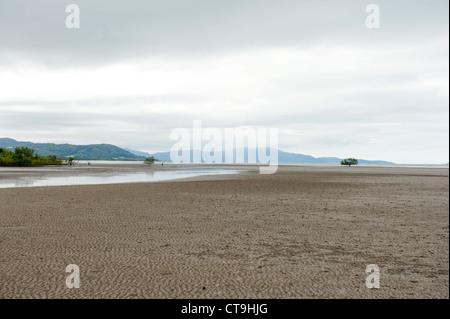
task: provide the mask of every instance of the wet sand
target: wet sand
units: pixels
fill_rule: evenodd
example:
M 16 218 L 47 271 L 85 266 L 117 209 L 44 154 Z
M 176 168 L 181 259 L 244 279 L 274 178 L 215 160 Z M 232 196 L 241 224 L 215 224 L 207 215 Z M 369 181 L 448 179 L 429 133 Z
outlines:
M 163 166 L 159 165 L 154 165 L 150 166 L 141 163 L 130 164 L 100 164 L 68 166 L 68 165 L 59 166 L 33 167 L 22 168 L 18 167 L 0 167 L 0 188 L 23 187 L 54 186 L 92 185 L 151 182 L 171 180 L 175 180 L 204 175 L 236 174 L 242 170 L 248 170 L 251 166 L 244 167 L 225 165 L 220 165 L 171 164 Z
M 345 167 L 305 167 L 281 167 L 275 175 L 259 175 L 255 168 L 239 175 L 205 176 L 180 181 L 107 185 L 12 188 L 0 189 L 0 298 L 449 298 L 449 186 L 448 169 Z M 66 289 L 66 266 L 70 264 L 78 264 L 81 272 L 80 289 Z M 369 289 L 365 287 L 366 267 L 369 263 L 380 266 L 380 289 Z

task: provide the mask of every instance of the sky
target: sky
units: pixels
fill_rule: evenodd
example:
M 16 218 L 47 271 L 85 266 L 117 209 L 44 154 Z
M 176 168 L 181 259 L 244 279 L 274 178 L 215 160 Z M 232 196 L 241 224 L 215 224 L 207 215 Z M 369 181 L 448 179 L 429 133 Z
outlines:
M 194 120 L 200 120 L 203 128 L 278 128 L 278 146 L 280 150 L 316 156 L 352 157 L 401 163 L 441 164 L 449 162 L 449 35 L 448 0 L 371 1 L 257 0 L 152 0 L 142 1 L 60 0 L 46 1 L 0 0 L 0 136 L 23 141 L 82 144 L 106 143 L 148 152 L 169 151 L 175 142 L 169 139 L 174 128 L 192 128 Z M 66 7 L 74 3 L 80 8 L 80 28 L 66 28 Z M 380 28 L 368 28 L 366 6 L 372 3 L 379 6 Z

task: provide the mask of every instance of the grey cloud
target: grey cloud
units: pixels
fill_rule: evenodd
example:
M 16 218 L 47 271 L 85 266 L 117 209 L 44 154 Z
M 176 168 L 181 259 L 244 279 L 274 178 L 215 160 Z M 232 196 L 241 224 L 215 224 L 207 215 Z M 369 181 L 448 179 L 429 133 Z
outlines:
M 51 142 L 81 144 L 108 143 L 140 150 L 155 151 L 167 151 L 175 142 L 170 140 L 171 130 L 178 127 L 190 129 L 195 118 L 184 114 L 128 114 L 80 113 L 26 112 L 3 111 L 0 120 L 0 135 L 38 142 L 47 141 Z M 381 159 L 408 162 L 410 152 L 420 154 L 424 157 L 414 157 L 414 161 L 421 162 L 431 161 L 426 153 L 433 149 L 435 156 L 446 156 L 441 151 L 448 147 L 448 126 L 443 122 L 441 128 L 435 127 L 431 130 L 428 123 L 419 117 L 408 123 L 381 123 L 377 121 L 369 122 L 360 117 L 344 122 L 331 120 L 337 113 L 333 111 L 325 122 L 318 114 L 299 123 L 287 122 L 284 117 L 267 120 L 268 127 L 275 127 L 281 130 L 293 130 L 295 135 L 287 133 L 280 135 L 279 148 L 284 149 L 292 149 L 308 154 L 316 155 L 339 156 L 345 151 L 356 154 L 372 143 L 373 139 L 384 141 L 381 145 L 373 145 L 373 149 L 384 148 L 375 156 Z M 203 128 L 216 126 L 222 128 L 236 126 L 236 121 L 217 121 L 206 118 L 202 122 Z M 439 122 L 439 117 L 435 116 L 433 124 Z M 250 125 L 255 123 L 250 121 L 241 125 Z M 257 120 L 259 126 L 265 121 Z M 409 149 L 413 143 L 415 150 Z M 435 138 L 440 134 L 442 135 L 440 139 Z M 323 149 L 322 153 L 316 153 Z
M 15 61 L 20 58 L 50 65 L 71 65 L 112 62 L 117 60 L 155 55 L 175 55 L 208 54 L 264 47 L 280 47 L 291 46 L 302 47 L 314 45 L 368 45 L 388 43 L 399 45 L 406 42 L 428 40 L 431 34 L 448 34 L 448 2 L 443 0 L 430 1 L 376 1 L 381 8 L 382 28 L 375 31 L 367 29 L 364 22 L 367 15 L 364 2 L 354 1 L 234 0 L 107 1 L 95 0 L 62 1 L 38 0 L 33 1 L 15 0 L 3 0 L 0 4 L 0 50 L 3 63 Z M 81 29 L 70 30 L 65 27 L 65 6 L 74 2 L 79 5 L 81 13 Z
M 188 95 L 172 94 L 170 95 L 135 96 L 105 97 L 98 97 L 94 99 L 79 99 L 75 98 L 68 100 L 53 101 L 37 100 L 28 100 L 26 99 L 20 100 L 0 101 L 0 108 L 3 107 L 38 106 L 40 107 L 45 106 L 54 108 L 59 107 L 63 108 L 70 107 L 95 106 L 122 106 L 139 104 L 140 105 L 164 105 L 172 103 L 187 103 L 185 104 L 204 102 L 205 98 L 200 96 Z
M 432 120 L 448 125 L 448 98 L 444 98 L 430 92 L 403 90 L 395 90 L 384 92 L 372 91 L 338 95 L 332 96 L 332 100 L 325 105 L 303 105 L 301 100 L 289 99 L 289 105 L 283 105 L 284 112 L 273 113 L 259 112 L 257 107 L 253 115 L 246 117 L 241 117 L 231 111 L 216 117 L 213 111 L 202 115 L 191 113 L 189 108 L 185 108 L 183 112 L 172 113 L 165 111 L 165 104 L 180 103 L 191 105 L 193 110 L 200 103 L 208 103 L 208 99 L 202 97 L 186 95 L 134 96 L 91 99 L 74 99 L 48 102 L 44 101 L 17 100 L 0 102 L 0 111 L 3 119 L 9 118 L 9 122 L 19 121 L 28 125 L 42 125 L 46 123 L 60 123 L 67 124 L 81 122 L 88 123 L 102 121 L 114 121 L 134 123 L 139 124 L 168 125 L 172 127 L 183 127 L 190 126 L 193 120 L 203 120 L 206 126 L 222 127 L 249 126 L 272 126 L 281 128 L 289 126 L 306 124 L 325 125 L 336 123 L 340 125 L 357 124 L 410 123 Z M 142 105 L 142 109 L 155 106 L 158 111 L 150 114 L 144 113 L 135 108 L 126 109 L 127 105 Z M 97 107 L 110 107 L 101 112 L 96 111 Z M 39 119 L 34 119 L 35 114 L 40 114 Z M 43 107 L 50 107 L 48 111 L 43 111 Z M 20 110 L 25 106 L 27 111 Z M 279 105 L 272 105 L 273 109 Z M 271 103 L 277 99 L 271 99 Z
M 174 143 L 169 140 L 170 130 L 177 127 L 191 128 L 193 120 L 201 119 L 204 127 L 220 127 L 253 126 L 274 127 L 295 132 L 291 135 L 280 136 L 280 148 L 289 147 L 317 156 L 310 149 L 321 150 L 330 156 L 339 156 L 338 151 L 360 150 L 376 140 L 385 141 L 369 149 L 382 159 L 399 161 L 390 154 L 403 158 L 424 156 L 419 160 L 425 162 L 430 155 L 448 162 L 448 92 L 438 92 L 441 87 L 433 82 L 448 74 L 448 0 L 427 1 L 423 0 L 375 1 L 381 8 L 381 29 L 371 31 L 365 27 L 365 7 L 369 2 L 356 1 L 244 0 L 154 0 L 150 1 L 54 0 L 0 0 L 0 73 L 3 66 L 13 70 L 16 62 L 40 63 L 50 68 L 73 66 L 97 66 L 103 64 L 130 61 L 144 57 L 170 56 L 171 64 L 187 56 L 209 56 L 262 48 L 313 48 L 325 53 L 337 47 L 393 49 L 397 54 L 414 55 L 409 65 L 398 68 L 388 64 L 401 59 L 383 62 L 383 57 L 369 62 L 380 66 L 380 73 L 337 74 L 320 73 L 313 79 L 296 72 L 280 72 L 276 75 L 266 74 L 267 82 L 261 81 L 261 95 L 253 102 L 252 97 L 230 93 L 228 101 L 215 101 L 215 95 L 164 94 L 144 96 L 109 96 L 85 98 L 69 97 L 62 101 L 26 99 L 26 86 L 21 100 L 0 99 L 0 135 L 35 141 L 67 142 L 77 144 L 108 143 L 144 150 L 164 151 Z M 70 3 L 79 4 L 81 11 L 81 30 L 70 30 L 65 27 L 65 7 Z M 199 115 L 195 106 L 205 107 L 209 102 L 216 107 Z M 311 94 L 308 104 L 297 97 L 298 90 Z M 225 106 L 238 102 L 238 111 L 227 110 Z M 431 80 L 429 87 L 416 87 L 423 80 Z M 328 61 L 324 53 L 324 66 L 340 61 Z M 166 108 L 172 105 L 179 105 L 170 113 Z M 343 59 L 348 63 L 350 68 L 353 61 Z M 250 115 L 247 109 L 256 111 Z

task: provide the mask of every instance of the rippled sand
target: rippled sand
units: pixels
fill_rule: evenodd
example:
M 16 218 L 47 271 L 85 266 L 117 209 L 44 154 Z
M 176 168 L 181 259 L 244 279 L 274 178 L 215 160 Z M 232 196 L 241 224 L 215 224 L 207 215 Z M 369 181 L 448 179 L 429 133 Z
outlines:
M 448 169 L 374 169 L 361 167 L 324 169 L 287 167 L 272 175 L 260 175 L 253 171 L 237 175 L 198 178 L 192 181 L 107 185 L 0 189 L 0 298 L 449 298 L 449 188 Z M 81 271 L 81 288 L 68 290 L 65 285 L 67 264 L 77 264 Z M 365 285 L 367 264 L 377 264 L 381 271 L 381 289 L 368 289 Z

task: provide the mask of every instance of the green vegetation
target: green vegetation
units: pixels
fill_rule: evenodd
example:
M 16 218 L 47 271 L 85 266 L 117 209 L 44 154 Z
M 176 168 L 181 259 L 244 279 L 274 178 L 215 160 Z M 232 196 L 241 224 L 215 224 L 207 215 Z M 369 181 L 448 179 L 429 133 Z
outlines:
M 18 141 L 8 138 L 0 138 L 0 147 L 7 148 L 12 150 L 16 147 L 26 147 L 34 149 L 36 154 L 47 157 L 47 156 L 55 154 L 62 159 L 68 160 L 70 156 L 77 160 L 109 160 L 132 161 L 141 161 L 145 160 L 145 156 L 137 156 L 125 150 L 113 145 L 107 144 L 76 145 L 66 144 L 39 143 L 23 142 Z
M 33 149 L 26 147 L 16 147 L 14 152 L 9 151 L 3 148 L 0 148 L 0 166 L 28 166 L 51 165 L 59 165 L 63 162 L 59 159 L 57 159 L 55 155 L 50 155 L 47 157 L 41 156 L 35 153 Z
M 146 164 L 150 166 L 150 165 L 154 164 L 155 160 L 154 156 L 150 156 L 152 157 L 147 157 L 144 162 L 144 164 Z
M 358 160 L 354 158 L 348 158 L 346 159 L 345 159 L 340 162 L 342 166 L 343 165 L 348 165 L 350 167 L 352 165 L 358 165 Z

